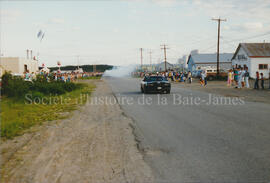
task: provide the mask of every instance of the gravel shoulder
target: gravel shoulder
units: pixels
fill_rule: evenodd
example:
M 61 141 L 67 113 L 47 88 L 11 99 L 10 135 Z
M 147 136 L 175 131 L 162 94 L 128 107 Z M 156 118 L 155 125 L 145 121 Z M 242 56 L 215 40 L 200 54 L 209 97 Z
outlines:
M 97 87 L 90 98 L 87 104 L 74 111 L 71 118 L 51 123 L 47 123 L 37 128 L 34 132 L 0 143 L 2 159 L 1 182 L 24 183 L 50 183 L 99 182 L 115 182 L 119 183 L 124 182 L 153 182 L 153 177 L 150 167 L 144 162 L 142 154 L 138 151 L 136 139 L 133 134 L 132 121 L 130 118 L 126 117 L 118 104 L 113 102 L 109 105 L 105 103 L 92 104 L 93 99 L 103 97 L 112 99 L 112 101 L 115 99 L 110 88 L 104 80 L 96 83 Z

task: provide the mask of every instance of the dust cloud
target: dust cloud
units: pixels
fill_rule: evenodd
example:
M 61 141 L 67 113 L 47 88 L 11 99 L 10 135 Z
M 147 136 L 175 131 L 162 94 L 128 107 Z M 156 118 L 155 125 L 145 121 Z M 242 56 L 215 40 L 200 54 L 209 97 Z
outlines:
M 127 77 L 131 76 L 131 73 L 135 71 L 137 66 L 138 65 L 130 65 L 126 66 L 121 66 L 113 67 L 113 69 L 111 70 L 106 70 L 104 74 L 103 75 L 103 76 L 116 77 Z

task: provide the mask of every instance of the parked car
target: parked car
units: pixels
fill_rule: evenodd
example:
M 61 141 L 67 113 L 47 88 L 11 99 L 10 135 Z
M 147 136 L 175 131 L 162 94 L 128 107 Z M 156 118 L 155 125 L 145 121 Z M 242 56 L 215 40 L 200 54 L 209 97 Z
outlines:
M 141 82 L 140 89 L 141 87 L 141 92 L 144 93 L 156 92 L 161 93 L 170 93 L 171 88 L 171 84 L 165 77 L 161 76 L 145 76 Z
M 217 70 L 215 69 L 207 69 L 206 72 L 206 76 L 207 80 L 211 80 L 210 81 L 215 79 L 217 76 Z M 223 78 L 226 78 L 227 76 L 227 72 L 225 72 L 225 71 L 221 69 L 219 73 L 219 76 Z

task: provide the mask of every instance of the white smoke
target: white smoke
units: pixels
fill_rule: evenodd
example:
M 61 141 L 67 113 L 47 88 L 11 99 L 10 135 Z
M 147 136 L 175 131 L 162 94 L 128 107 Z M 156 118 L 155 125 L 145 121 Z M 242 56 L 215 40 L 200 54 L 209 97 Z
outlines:
M 136 69 L 136 65 L 130 65 L 126 66 L 121 66 L 113 67 L 113 69 L 111 70 L 106 70 L 104 74 L 103 75 L 103 76 L 118 77 L 124 77 L 131 76 L 131 73 L 135 71 Z

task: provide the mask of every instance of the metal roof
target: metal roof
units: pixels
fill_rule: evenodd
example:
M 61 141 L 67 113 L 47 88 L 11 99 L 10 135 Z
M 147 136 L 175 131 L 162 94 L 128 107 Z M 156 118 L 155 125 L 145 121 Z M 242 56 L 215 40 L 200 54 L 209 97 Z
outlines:
M 270 57 L 270 43 L 240 43 L 232 59 L 234 59 L 238 52 L 240 48 L 241 47 L 242 47 L 249 57 Z
M 195 64 L 202 63 L 216 63 L 217 61 L 217 54 L 215 53 L 213 54 L 197 54 L 191 55 L 192 58 Z M 223 53 L 219 54 L 219 61 L 222 62 L 231 62 L 232 56 L 233 58 L 233 53 Z
M 165 61 L 162 62 L 156 65 L 158 66 L 165 65 Z M 168 62 L 166 62 L 166 65 L 168 66 L 172 66 L 174 65 Z

